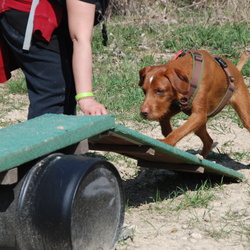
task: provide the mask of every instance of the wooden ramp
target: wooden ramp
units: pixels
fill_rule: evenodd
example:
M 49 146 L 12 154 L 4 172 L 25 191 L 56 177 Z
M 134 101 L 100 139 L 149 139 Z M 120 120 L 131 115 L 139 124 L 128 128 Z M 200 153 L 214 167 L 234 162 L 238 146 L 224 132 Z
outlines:
M 103 116 L 72 116 L 49 114 L 28 121 L 5 128 L 0 130 L 0 171 L 4 171 L 18 166 L 24 163 L 56 151 L 81 141 L 85 139 L 89 139 L 89 146 L 90 150 L 106 151 L 118 153 L 136 159 L 139 166 L 147 167 L 162 168 L 175 171 L 206 173 L 221 175 L 236 179 L 244 179 L 242 174 L 226 167 L 204 159 L 200 159 L 196 156 L 189 153 L 168 145 L 121 125 L 116 125 L 114 117 L 109 115 Z
M 176 148 L 154 139 L 121 125 L 116 125 L 115 128 L 105 132 L 95 137 L 89 138 L 89 148 L 93 150 L 108 151 L 115 152 L 138 160 L 138 166 L 160 168 L 176 171 L 188 172 L 205 173 L 210 173 L 229 177 L 231 178 L 242 179 L 243 175 L 236 171 L 226 167 L 204 159 L 200 159 L 194 155 Z

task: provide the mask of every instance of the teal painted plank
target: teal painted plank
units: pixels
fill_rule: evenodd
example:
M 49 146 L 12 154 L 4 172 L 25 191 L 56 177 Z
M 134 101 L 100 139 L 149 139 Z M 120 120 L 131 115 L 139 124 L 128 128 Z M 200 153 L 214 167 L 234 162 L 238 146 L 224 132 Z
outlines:
M 63 148 L 88 138 L 93 137 L 107 130 L 111 130 L 125 138 L 150 146 L 159 152 L 181 160 L 189 164 L 199 165 L 204 167 L 207 171 L 227 176 L 233 178 L 241 179 L 244 177 L 242 174 L 218 164 L 209 161 L 204 159 L 200 161 L 196 156 L 151 138 L 121 125 L 115 125 L 115 120 L 113 116 L 70 116 L 62 115 L 49 114 L 18 124 L 6 128 L 0 129 L 0 171 L 4 171 L 20 165 L 24 163 Z
M 103 116 L 71 116 L 51 114 L 47 114 L 15 125 L 0 129 L 0 171 L 4 171 L 20 165 L 24 163 L 68 146 L 110 129 L 115 127 L 115 121 L 114 117 L 109 115 Z
M 242 174 L 236 171 L 216 163 L 210 161 L 205 159 L 200 159 L 196 156 L 187 152 L 181 150 L 149 137 L 138 132 L 123 126 L 124 125 L 118 125 L 113 129 L 114 133 L 118 134 L 123 137 L 141 143 L 142 145 L 146 145 L 151 147 L 155 149 L 157 151 L 168 155 L 181 160 L 189 164 L 199 165 L 204 167 L 208 172 L 214 173 L 232 178 L 241 179 L 245 178 Z

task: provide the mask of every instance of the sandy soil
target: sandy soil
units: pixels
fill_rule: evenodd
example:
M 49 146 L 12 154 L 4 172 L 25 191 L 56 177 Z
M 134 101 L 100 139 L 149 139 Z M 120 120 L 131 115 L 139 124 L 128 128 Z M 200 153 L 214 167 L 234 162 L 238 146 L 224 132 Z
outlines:
M 250 133 L 244 128 L 240 128 L 235 124 L 230 121 L 226 121 L 221 118 L 211 122 L 209 127 L 218 128 L 216 129 L 208 129 L 210 134 L 216 143 L 210 158 L 218 163 L 236 170 L 243 174 L 246 178 L 241 182 L 233 182 L 229 180 L 225 180 L 221 181 L 220 177 L 216 178 L 215 176 L 209 179 L 205 176 L 194 174 L 180 174 L 169 172 L 166 170 L 151 170 L 143 169 L 134 177 L 129 178 L 125 175 L 127 179 L 125 182 L 126 198 L 131 206 L 125 216 L 125 224 L 127 232 L 125 234 L 126 241 L 120 243 L 118 249 L 148 249 L 199 250 L 204 249 L 233 250 L 250 249 L 250 213 L 249 209 L 250 201 L 250 188 L 249 184 L 250 176 Z M 178 143 L 177 147 L 184 150 L 188 150 L 194 153 L 198 153 L 201 148 L 201 143 L 197 137 L 193 134 L 188 136 Z M 202 205 L 184 207 L 183 203 L 188 199 L 202 199 L 207 195 L 211 195 L 214 197 Z M 146 134 L 158 138 L 160 137 L 160 131 L 158 126 L 153 129 L 141 129 Z M 178 195 L 173 199 L 169 199 L 169 195 L 179 189 L 178 186 L 188 191 Z M 204 184 L 209 180 L 211 188 L 200 192 Z M 123 166 L 118 169 L 124 174 L 126 170 Z M 237 155 L 243 155 L 245 156 L 237 161 Z M 183 208 L 177 209 L 182 204 Z M 160 193 L 160 198 L 156 196 Z

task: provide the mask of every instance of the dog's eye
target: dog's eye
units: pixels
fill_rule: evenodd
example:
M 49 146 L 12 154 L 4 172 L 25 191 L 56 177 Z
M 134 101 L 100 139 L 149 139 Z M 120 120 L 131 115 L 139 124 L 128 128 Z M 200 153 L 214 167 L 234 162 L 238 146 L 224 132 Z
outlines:
M 157 89 L 156 92 L 157 95 L 162 95 L 164 92 L 165 91 L 161 89 Z

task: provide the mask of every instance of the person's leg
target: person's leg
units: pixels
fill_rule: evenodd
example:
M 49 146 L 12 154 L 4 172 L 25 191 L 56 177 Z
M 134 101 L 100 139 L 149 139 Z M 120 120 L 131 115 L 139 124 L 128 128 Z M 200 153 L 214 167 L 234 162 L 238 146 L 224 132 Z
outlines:
M 55 52 L 40 47 L 36 45 L 32 45 L 27 53 L 22 50 L 23 41 L 24 37 L 11 26 L 3 16 L 1 16 L 0 23 L 1 31 L 7 43 L 13 52 L 25 76 L 27 84 L 30 102 L 28 118 L 29 119 L 39 116 L 46 113 L 67 114 L 75 114 L 75 105 L 74 94 L 75 96 L 74 83 L 72 73 L 71 62 L 65 57 Z

